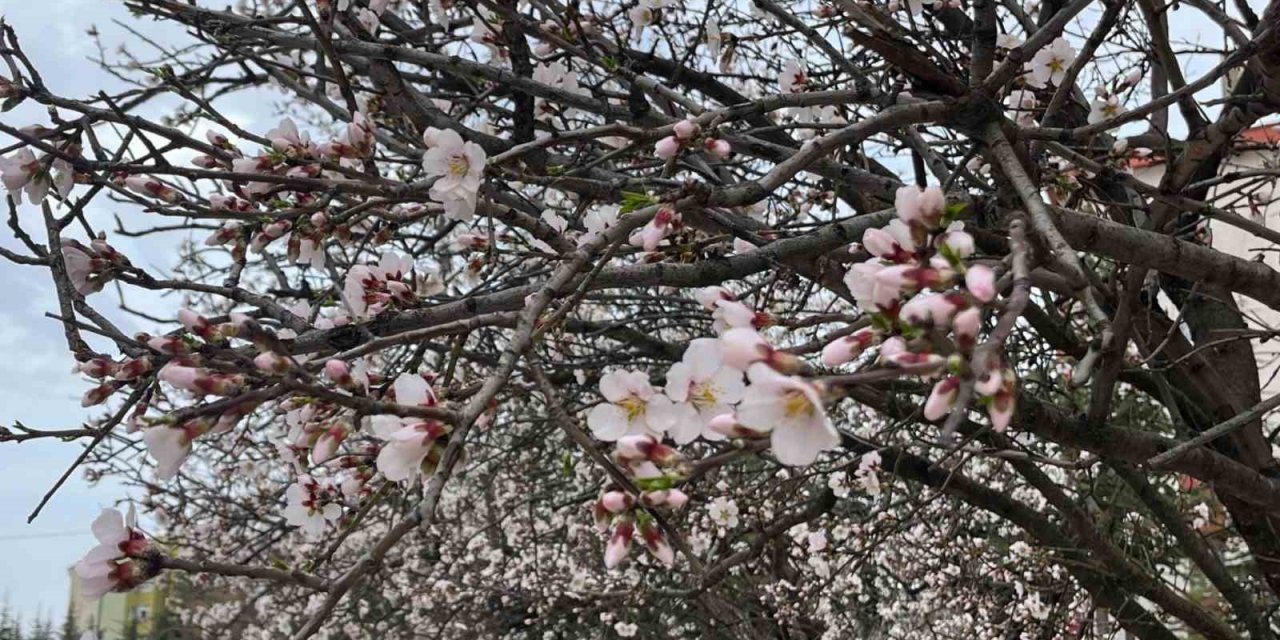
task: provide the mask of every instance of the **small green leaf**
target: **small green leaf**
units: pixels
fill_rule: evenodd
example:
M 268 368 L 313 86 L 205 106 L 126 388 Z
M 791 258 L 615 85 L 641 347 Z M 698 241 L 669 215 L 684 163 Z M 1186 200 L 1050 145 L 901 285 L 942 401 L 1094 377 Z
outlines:
M 945 225 L 962 216 L 967 210 L 967 204 L 963 202 L 952 202 L 945 206 L 942 222 Z
M 642 478 L 636 479 L 635 483 L 637 487 L 645 491 L 653 491 L 669 489 L 673 486 L 674 482 L 673 478 L 666 476 L 649 478 Z
M 621 205 L 620 212 L 624 214 L 658 203 L 657 199 L 646 193 L 624 191 Z

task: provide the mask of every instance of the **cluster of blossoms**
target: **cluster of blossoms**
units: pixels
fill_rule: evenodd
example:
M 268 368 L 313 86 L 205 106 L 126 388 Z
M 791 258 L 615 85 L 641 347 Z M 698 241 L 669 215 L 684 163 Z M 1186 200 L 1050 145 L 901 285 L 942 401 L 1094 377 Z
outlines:
M 0 157 L 0 180 L 17 202 L 21 202 L 24 191 L 29 202 L 34 203 L 41 202 L 52 189 L 64 198 L 69 194 L 75 182 L 75 173 L 70 164 L 61 157 L 47 156 L 43 159 L 38 158 L 30 148 L 23 147 L 9 157 Z M 67 149 L 68 155 L 76 155 L 75 149 Z M 23 133 L 32 133 L 25 129 Z
M 130 514 L 130 522 L 126 523 L 125 516 L 115 509 L 104 509 L 92 525 L 92 531 L 99 544 L 76 563 L 74 570 L 80 578 L 83 591 L 86 597 L 95 599 L 111 591 L 129 591 L 156 575 L 159 571 L 151 544 L 132 522 L 132 510 Z
M 308 536 L 315 537 L 323 534 L 329 523 L 339 520 L 342 516 L 343 512 L 339 496 L 339 489 L 328 482 L 321 482 L 303 473 L 294 484 L 290 485 L 286 491 L 287 505 L 283 514 L 289 524 L 299 527 Z
M 662 138 L 655 145 L 655 153 L 659 158 L 666 159 L 674 158 L 683 149 L 695 146 L 701 134 L 701 127 L 692 119 L 678 121 L 673 127 L 673 135 Z M 712 156 L 719 159 L 727 158 L 732 150 L 728 141 L 707 135 L 702 137 L 702 147 Z
M 356 318 L 369 318 L 389 308 L 412 308 L 418 304 L 419 296 L 431 295 L 439 291 L 439 285 L 431 273 L 421 273 L 421 277 L 415 277 L 415 273 L 421 271 L 408 256 L 389 253 L 382 255 L 377 265 L 355 265 L 346 274 L 343 290 L 343 298 L 347 307 Z
M 935 421 L 950 413 L 958 398 L 962 382 L 968 380 L 987 406 L 993 425 L 999 430 L 1006 428 L 1014 408 L 1012 369 L 996 355 L 977 349 L 984 309 L 994 302 L 997 291 L 996 275 L 991 267 L 966 262 L 975 251 L 974 239 L 959 222 L 950 221 L 958 211 L 948 208 L 940 188 L 907 186 L 898 191 L 895 206 L 897 217 L 883 228 L 866 230 L 861 244 L 872 257 L 851 267 L 844 279 L 860 308 L 870 315 L 870 325 L 831 342 L 823 349 L 823 362 L 832 368 L 855 360 L 867 349 L 880 344 L 879 362 L 929 378 L 941 376 L 924 407 L 924 416 Z
M 237 174 L 273 176 L 280 180 L 229 179 L 224 182 L 227 192 L 208 195 L 208 206 L 211 211 L 237 213 L 258 212 L 260 204 L 287 211 L 290 203 L 298 210 L 314 209 L 315 197 L 308 192 L 290 191 L 292 203 L 283 199 L 287 179 L 341 178 L 340 169 L 355 169 L 373 157 L 376 149 L 376 124 L 364 111 L 357 111 L 337 137 L 319 144 L 314 143 L 308 133 L 300 131 L 291 118 L 285 118 L 264 136 L 271 144 L 255 156 L 247 156 L 223 134 L 213 130 L 206 132 L 207 141 L 222 155 L 199 155 L 191 161 L 196 166 L 209 169 L 229 169 Z M 260 253 L 275 241 L 284 239 L 291 262 L 322 270 L 326 264 L 325 243 L 331 236 L 346 244 L 352 240 L 352 225 L 332 221 L 323 209 L 308 215 L 286 214 L 252 225 L 234 220 L 226 223 L 205 240 L 207 246 L 234 245 L 233 255 L 242 257 L 246 246 Z M 134 176 L 123 178 L 123 186 L 139 193 L 167 202 L 175 202 L 183 196 L 173 187 L 152 178 Z
M 80 295 L 88 295 L 102 290 L 106 283 L 113 279 L 117 272 L 132 267 L 129 259 L 105 241 L 105 234 L 100 234 L 87 245 L 73 239 L 65 238 L 61 240 L 61 255 L 69 280 Z
M 770 437 L 774 453 L 786 465 L 808 465 L 823 451 L 838 446 L 839 438 L 825 412 L 820 386 L 776 369 L 794 367 L 794 359 L 769 347 L 747 320 L 748 326 L 728 328 L 719 339 L 704 338 L 691 341 L 681 361 L 668 370 L 665 389 L 654 388 L 644 372 L 615 370 L 602 375 L 599 388 L 606 401 L 588 412 L 587 422 L 596 438 L 611 442 L 629 436 L 671 437 L 677 444 L 687 444 L 699 438 L 712 441 L 734 438 Z M 737 301 L 722 301 L 728 307 L 753 318 L 755 314 Z
M 607 568 L 615 568 L 625 560 L 637 532 L 650 554 L 668 567 L 673 565 L 675 560 L 674 552 L 659 524 L 650 510 L 661 508 L 679 512 L 690 499 L 683 491 L 672 486 L 685 475 L 683 457 L 673 448 L 648 435 L 632 435 L 619 438 L 613 457 L 615 461 L 630 477 L 640 492 L 637 497 L 616 486 L 608 487 L 592 507 L 597 527 L 602 532 L 610 532 L 603 560 Z
M 450 429 L 448 425 L 436 419 L 381 414 L 370 418 L 370 427 L 373 434 L 385 442 L 377 457 L 377 469 L 388 479 L 394 481 L 410 480 L 420 474 L 431 475 L 441 459 Z M 396 404 L 409 407 L 431 408 L 438 406 L 438 400 L 427 379 L 421 375 L 404 373 L 395 379 L 392 390 Z
M 318 632 L 327 636 L 701 637 L 706 603 L 730 601 L 739 624 L 817 638 L 1008 637 L 1077 633 L 1098 604 L 1017 527 L 928 483 L 889 483 L 888 474 L 934 461 L 929 421 L 966 416 L 974 397 L 998 431 L 1013 418 L 1015 377 L 992 322 L 1002 282 L 938 187 L 898 190 L 895 221 L 836 251 L 822 236 L 893 199 L 882 144 L 907 129 L 895 126 L 857 144 L 857 154 L 825 153 L 755 203 L 708 213 L 662 205 L 637 225 L 625 189 L 643 189 L 653 203 L 689 202 L 704 192 L 733 194 L 817 138 L 888 104 L 846 96 L 850 61 L 906 115 L 929 100 L 919 77 L 899 72 L 891 49 L 831 66 L 822 49 L 787 35 L 858 22 L 860 12 L 908 27 L 920 66 L 937 54 L 915 17 L 884 15 L 880 7 L 937 17 L 961 8 L 957 0 L 783 6 L 655 0 L 574 5 L 565 17 L 519 3 L 240 0 L 239 8 L 200 22 L 241 48 L 246 83 L 274 82 L 293 99 L 289 113 L 248 154 L 216 130 L 190 142 L 175 134 L 162 149 L 192 148 L 196 170 L 171 171 L 148 157 L 117 166 L 98 156 L 79 177 L 63 159 L 22 150 L 0 164 L 6 187 L 33 200 L 69 191 L 75 178 L 211 234 L 159 282 L 104 243 L 64 241 L 61 255 L 73 287 L 86 296 L 109 283 L 181 293 L 180 330 L 117 340 L 129 358 L 77 353 L 76 371 L 94 380 L 85 406 L 124 400 L 154 466 L 131 464 L 138 443 L 109 437 L 92 456 L 92 473 L 132 477 L 151 519 L 208 558 L 270 558 L 279 578 L 252 601 L 203 602 L 182 615 L 253 638 L 292 637 L 328 596 L 305 583 L 306 571 L 323 583 L 355 585 Z M 158 572 L 160 542 L 112 520 L 84 564 L 98 588 L 126 590 Z M 1041 98 L 1068 87 L 1077 52 L 1061 37 L 1034 55 L 1006 94 L 1019 124 L 1034 128 Z M 1053 518 L 1052 511 L 1004 459 L 967 448 L 947 471 Z M 532 381 L 534 354 L 569 406 L 597 390 L 604 400 L 583 410 L 591 433 L 611 449 L 612 467 L 594 450 L 556 438 L 555 395 Z M 926 119 L 909 132 L 948 164 L 955 156 L 945 124 Z M 699 577 L 675 569 L 677 548 L 707 565 L 706 599 L 672 599 Z M 1099 91 L 1089 122 L 1115 117 L 1134 79 Z M 1037 469 L 1060 454 L 1057 444 L 1020 432 L 1016 442 Z M 410 514 L 431 520 L 429 534 L 385 543 L 386 527 Z M 521 336 L 538 287 L 562 273 L 571 278 Z M 245 574 L 201 575 L 201 593 L 243 593 Z M 894 407 L 849 401 L 890 378 Z M 342 112 L 329 135 L 299 128 Z M 990 189 L 960 172 L 950 182 L 969 193 Z M 1006 62 L 1020 41 L 1006 32 L 995 41 Z M 824 247 L 802 257 L 788 251 L 813 237 Z M 1209 505 L 1199 506 L 1191 525 L 1213 527 Z M 180 19 L 206 10 L 159 3 Z M 843 281 L 829 276 L 827 259 L 847 263 Z M 964 52 L 963 39 L 947 40 L 948 62 Z M 914 396 L 921 409 L 909 417 L 894 414 Z M 236 86 L 235 70 L 208 75 Z M 216 121 L 197 110 L 192 128 Z M 1054 483 L 1077 482 L 1050 468 Z

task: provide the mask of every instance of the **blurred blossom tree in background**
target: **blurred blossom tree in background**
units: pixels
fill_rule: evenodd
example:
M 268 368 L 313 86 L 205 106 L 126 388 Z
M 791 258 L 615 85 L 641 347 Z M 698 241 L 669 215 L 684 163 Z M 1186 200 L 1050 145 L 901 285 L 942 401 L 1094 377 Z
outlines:
M 97 543 L 73 569 L 89 596 L 163 583 L 173 591 L 154 634 L 207 638 L 1275 638 L 1280 628 L 1280 477 L 1267 416 L 1279 403 L 1257 349 L 1276 335 L 1266 315 L 1280 309 L 1280 280 L 1267 213 L 1278 170 L 1267 123 L 1280 106 L 1280 5 L 1157 0 L 829 0 L 571 0 L 126 0 L 136 41 L 98 61 L 127 88 L 65 97 L 44 79 L 76 70 L 41 68 L 24 53 L 23 34 L 0 22 L 0 98 L 37 121 L 0 120 L 8 239 L 0 255 L 55 291 L 68 362 L 84 380 L 85 424 L 47 429 L 5 422 L 0 444 L 56 440 L 81 453 L 30 515 L 33 519 L 73 473 L 123 482 L 119 505 L 91 523 Z M 230 105 L 246 98 L 279 106 L 275 127 L 250 128 Z M 177 263 L 119 250 L 120 238 L 163 237 Z M 1246 236 L 1243 250 L 1213 245 L 1213 228 Z M 90 206 L 125 213 L 109 228 L 85 213 Z M 171 43 L 146 37 L 157 22 L 185 34 Z M 120 312 L 154 329 L 141 335 L 118 327 Z M 180 105 L 160 119 L 138 114 L 164 100 Z M 159 315 L 129 304 L 140 296 L 164 301 Z

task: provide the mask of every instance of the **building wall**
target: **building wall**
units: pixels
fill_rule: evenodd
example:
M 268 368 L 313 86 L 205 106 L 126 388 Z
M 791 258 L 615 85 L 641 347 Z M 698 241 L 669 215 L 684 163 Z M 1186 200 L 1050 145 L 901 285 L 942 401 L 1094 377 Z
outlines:
M 71 582 L 70 597 L 75 607 L 77 627 L 81 630 L 95 630 L 100 640 L 122 640 L 131 618 L 138 618 L 139 636 L 149 633 L 152 616 L 163 602 L 163 580 L 152 580 L 127 593 L 109 593 L 95 601 L 84 597 L 80 579 L 74 570 L 68 570 Z
M 1214 189 L 1212 201 L 1220 208 L 1226 209 L 1273 229 L 1280 230 L 1280 202 L 1275 201 L 1280 192 L 1277 188 L 1277 176 L 1267 177 L 1244 177 L 1224 183 Z M 1280 271 L 1280 246 L 1259 238 L 1248 232 L 1220 221 L 1210 221 L 1213 248 L 1241 258 L 1259 261 Z M 1270 340 L 1251 340 L 1258 364 L 1264 399 L 1280 391 L 1280 336 Z M 1238 152 L 1226 161 L 1219 175 L 1227 176 L 1232 174 L 1280 167 L 1280 152 L 1255 145 L 1254 150 Z M 1250 330 L 1280 330 L 1280 313 L 1245 296 L 1237 295 L 1236 300 Z M 1164 172 L 1164 164 L 1153 165 L 1134 169 L 1134 175 L 1148 184 L 1158 184 Z M 1177 311 L 1166 299 L 1166 310 L 1175 318 Z M 1267 129 L 1268 134 L 1275 130 Z

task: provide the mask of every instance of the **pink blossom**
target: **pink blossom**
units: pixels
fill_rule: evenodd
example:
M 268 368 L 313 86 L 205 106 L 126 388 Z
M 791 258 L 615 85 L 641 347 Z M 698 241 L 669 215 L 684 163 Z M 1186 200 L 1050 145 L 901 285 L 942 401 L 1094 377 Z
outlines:
M 149 453 L 156 462 L 156 475 L 163 480 L 174 478 L 190 453 L 193 439 L 208 431 L 211 425 L 204 421 L 192 420 L 180 426 L 157 425 L 144 430 L 143 439 Z
M 741 327 L 729 329 L 720 336 L 719 343 L 722 359 L 727 366 L 740 370 L 745 370 L 754 363 L 767 360 L 774 350 L 761 335 L 752 328 Z
M 737 421 L 751 429 L 771 432 L 771 447 L 779 462 L 793 466 L 804 466 L 813 463 L 821 452 L 837 447 L 840 442 L 839 436 L 826 413 L 820 391 L 815 385 L 799 378 L 783 375 L 762 362 L 751 366 L 747 371 L 750 382 L 737 412 Z
M 611 370 L 602 376 L 599 383 L 599 389 L 606 402 L 596 406 L 588 413 L 587 424 L 596 438 L 605 441 L 615 441 L 630 435 L 660 435 L 672 426 L 675 417 L 671 400 L 652 387 L 645 373 L 636 371 Z
M 646 225 L 632 233 L 629 242 L 634 246 L 642 247 L 646 251 L 650 252 L 654 251 L 662 240 L 679 228 L 681 221 L 681 215 L 673 209 L 663 206 Z
M 713 311 L 717 309 L 719 301 L 732 301 L 736 300 L 736 296 L 726 288 L 718 286 L 711 286 L 694 290 L 694 297 L 705 309 Z
M 297 481 L 286 490 L 286 498 L 287 504 L 283 514 L 287 523 L 299 527 L 307 537 L 317 537 L 323 534 L 329 523 L 339 520 L 342 515 L 342 508 L 338 503 L 331 501 L 329 497 L 332 491 L 332 486 L 322 486 L 310 476 L 304 474 L 299 476 Z
M 102 271 L 106 262 L 99 258 L 89 249 L 80 243 L 69 239 L 63 239 L 61 246 L 61 254 L 68 278 L 77 292 L 86 296 L 101 290 L 108 277 Z
M 376 459 L 377 468 L 390 480 L 397 482 L 410 479 L 420 474 L 433 461 L 428 459 L 436 448 L 438 439 L 447 433 L 447 426 L 435 420 L 415 417 L 402 417 L 381 413 L 370 418 L 370 425 L 375 436 L 385 442 Z M 428 407 L 437 405 L 437 400 L 427 381 L 419 374 L 403 373 L 394 380 L 395 403 L 406 406 Z
M 115 509 L 104 509 L 92 524 L 92 530 L 99 543 L 75 564 L 74 569 L 81 580 L 81 586 L 87 598 L 96 599 L 112 591 L 127 591 L 134 588 L 155 574 L 155 570 L 134 559 L 144 555 L 149 551 L 150 546 L 144 535 L 126 522 L 124 515 Z
M 783 94 L 803 92 L 807 87 L 808 78 L 806 73 L 797 61 L 789 59 L 783 63 L 781 72 L 779 76 L 779 84 Z
M 722 334 L 729 329 L 738 327 L 755 328 L 762 315 L 746 305 L 735 300 L 719 300 L 714 302 L 713 313 L 713 330 L 718 334 Z
M 701 436 L 710 440 L 717 440 L 723 437 L 706 426 L 712 418 L 729 411 L 729 405 L 740 401 L 745 388 L 742 371 L 728 366 L 724 362 L 717 339 L 701 338 L 691 341 L 680 362 L 673 365 L 667 374 L 666 394 L 674 404 L 675 418 L 669 428 L 670 434 L 677 444 L 686 444 Z
M 456 220 L 465 221 L 471 218 L 475 211 L 477 193 L 482 182 L 487 157 L 485 151 L 477 144 L 465 140 L 454 130 L 429 128 L 422 137 L 429 148 L 423 158 L 424 173 L 429 177 L 438 177 L 431 187 L 430 192 L 432 199 L 443 204 L 446 216 Z

